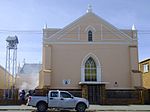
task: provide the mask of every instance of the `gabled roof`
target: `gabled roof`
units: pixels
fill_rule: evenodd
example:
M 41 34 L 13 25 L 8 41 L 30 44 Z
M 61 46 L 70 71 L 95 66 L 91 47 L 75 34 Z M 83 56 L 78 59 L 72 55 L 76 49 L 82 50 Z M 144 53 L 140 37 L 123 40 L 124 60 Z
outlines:
M 90 12 L 88 13 L 87 13 L 82 16 L 76 20 L 74 21 L 70 24 L 65 27 L 52 35 L 47 38 L 47 39 L 51 39 L 49 40 L 54 39 L 59 39 L 59 36 L 63 34 L 64 33 L 66 33 L 64 32 L 71 28 L 75 26 L 80 23 L 80 22 L 85 20 L 86 18 L 91 17 L 97 20 L 104 25 L 109 27 L 111 29 L 116 33 L 117 31 L 117 34 L 123 37 L 128 39 L 129 40 L 133 39 L 128 35 L 123 32 L 114 26 L 103 19 L 95 14 L 96 13 Z
M 19 73 L 20 75 L 22 75 L 20 74 L 25 75 L 38 74 L 39 74 L 39 72 L 41 69 L 41 64 L 33 64 L 25 63 L 21 69 Z
M 0 64 L 0 69 L 5 72 L 6 69 L 2 66 Z M 6 70 L 7 74 L 12 75 L 7 71 Z M 3 75 L 4 75 L 4 74 L 3 73 Z
M 5 71 L 4 67 L 0 65 L 0 69 L 1 69 Z
M 147 59 L 146 59 L 140 62 L 140 63 L 144 63 L 150 61 L 150 58 L 149 58 Z

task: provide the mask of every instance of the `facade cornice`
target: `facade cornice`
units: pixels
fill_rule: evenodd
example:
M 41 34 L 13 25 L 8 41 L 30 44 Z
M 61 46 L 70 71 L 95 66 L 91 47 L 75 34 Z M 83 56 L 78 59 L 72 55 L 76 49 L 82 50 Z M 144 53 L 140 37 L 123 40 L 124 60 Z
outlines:
M 79 82 L 79 85 L 86 85 L 90 84 L 91 85 L 104 84 L 109 84 L 109 82 Z
M 71 44 L 78 45 L 99 45 L 97 44 L 101 45 L 105 44 L 116 45 L 114 44 L 119 45 L 130 45 L 130 46 L 134 44 L 131 42 L 49 42 L 46 41 L 42 43 L 46 45 L 50 44 L 51 45 L 56 44 L 60 44 L 73 45 Z
M 49 70 L 45 69 L 44 71 L 43 69 L 43 72 L 47 72 L 51 73 L 52 71 L 53 70 Z

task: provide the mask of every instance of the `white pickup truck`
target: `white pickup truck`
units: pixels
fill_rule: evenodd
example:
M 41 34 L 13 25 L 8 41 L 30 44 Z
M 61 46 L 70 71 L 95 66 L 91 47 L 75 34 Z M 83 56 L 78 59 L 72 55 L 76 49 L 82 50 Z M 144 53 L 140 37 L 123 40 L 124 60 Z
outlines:
M 49 90 L 48 96 L 30 96 L 28 99 L 27 105 L 30 106 L 37 107 L 37 110 L 40 112 L 47 112 L 45 111 L 49 108 L 64 109 L 74 109 L 78 112 L 85 112 L 86 108 L 90 107 L 89 106 L 89 104 L 88 100 L 87 100 L 83 98 L 75 97 L 68 92 L 67 91 L 51 90 L 50 92 Z

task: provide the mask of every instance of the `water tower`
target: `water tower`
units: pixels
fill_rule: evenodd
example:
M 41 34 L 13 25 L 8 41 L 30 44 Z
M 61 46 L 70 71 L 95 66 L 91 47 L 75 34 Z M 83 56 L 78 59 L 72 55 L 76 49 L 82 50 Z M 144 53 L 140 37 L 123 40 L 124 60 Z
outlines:
M 17 36 L 8 36 L 6 40 L 7 44 L 6 49 L 6 58 L 5 73 L 5 77 L 4 81 L 5 83 L 4 98 L 11 98 L 12 100 L 14 93 L 15 83 L 17 68 L 17 44 L 19 43 L 18 38 Z

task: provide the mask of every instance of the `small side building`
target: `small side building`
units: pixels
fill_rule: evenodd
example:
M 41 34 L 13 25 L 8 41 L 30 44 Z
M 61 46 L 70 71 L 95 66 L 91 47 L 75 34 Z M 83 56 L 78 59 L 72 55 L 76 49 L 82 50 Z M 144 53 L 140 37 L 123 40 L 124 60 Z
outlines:
M 24 63 L 23 67 L 21 68 L 17 76 L 17 87 L 20 89 L 34 89 L 38 86 L 39 80 L 39 72 L 41 68 L 41 64 L 33 63 Z
M 5 68 L 0 65 L 0 89 L 10 89 L 13 86 L 13 81 L 14 81 L 14 79 L 13 76 L 9 73 L 7 71 L 5 71 Z M 7 76 L 5 77 L 5 75 Z M 5 73 L 6 72 L 6 73 Z M 6 78 L 6 79 L 5 79 Z
M 142 77 L 143 87 L 149 89 L 150 89 L 150 68 L 149 70 L 150 64 L 150 59 L 146 59 L 142 61 L 139 63 L 139 68 L 142 73 Z

